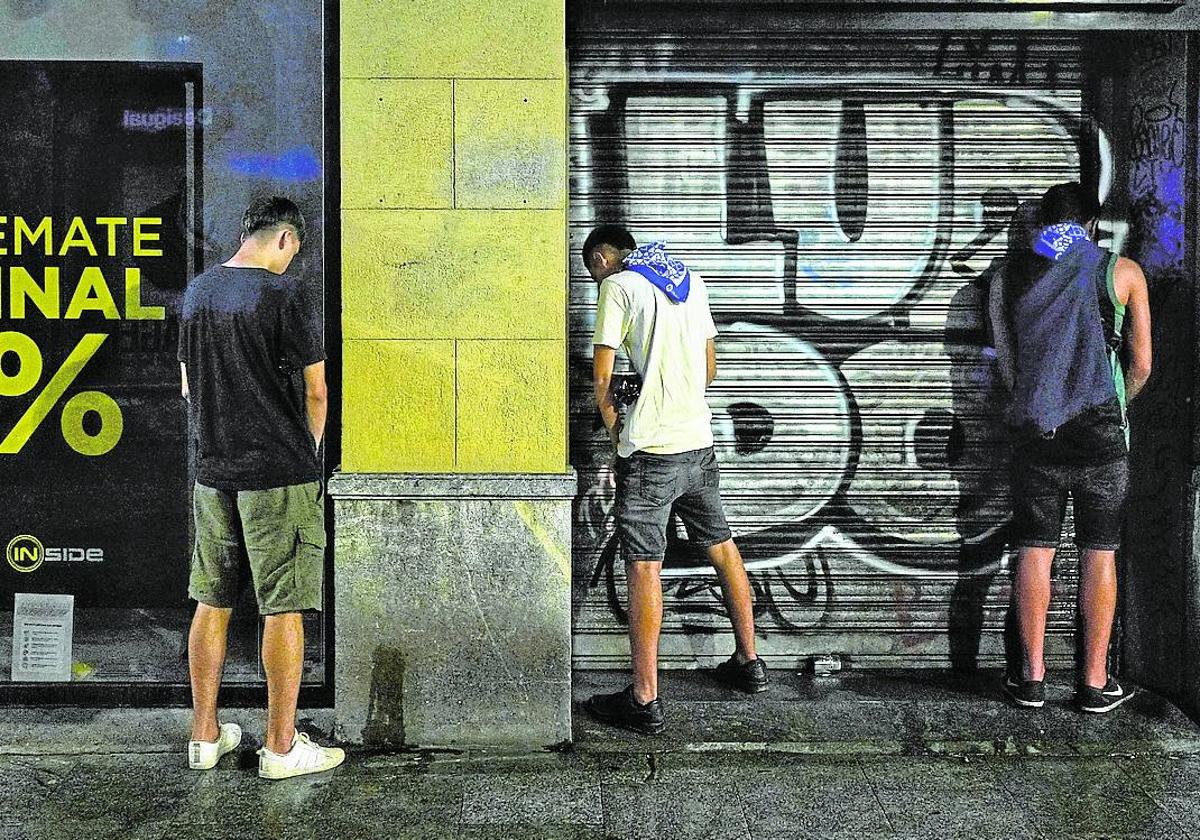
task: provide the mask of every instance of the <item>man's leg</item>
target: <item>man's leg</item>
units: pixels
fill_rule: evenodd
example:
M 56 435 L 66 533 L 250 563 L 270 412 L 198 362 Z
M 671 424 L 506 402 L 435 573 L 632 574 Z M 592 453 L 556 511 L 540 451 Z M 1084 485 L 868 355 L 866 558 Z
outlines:
M 646 734 L 657 734 L 666 727 L 663 709 L 658 697 L 657 671 L 658 645 L 663 613 L 661 570 L 666 547 L 666 532 L 675 482 L 677 458 L 666 457 L 644 460 L 618 459 L 615 465 L 617 482 L 616 515 L 617 534 L 626 564 L 630 650 L 633 682 L 620 692 L 595 694 L 586 701 L 585 707 L 592 716 L 602 721 Z
M 1013 607 L 1016 612 L 1023 654 L 1022 675 L 1024 679 L 1039 681 L 1044 680 L 1044 639 L 1047 615 L 1050 599 L 1050 574 L 1055 548 L 1027 547 L 1020 550 L 1012 592 Z
M 1103 690 L 1108 682 L 1108 652 L 1117 601 L 1116 547 L 1120 544 L 1129 492 L 1129 466 L 1127 457 L 1089 468 L 1072 489 L 1075 499 L 1076 536 L 1081 549 L 1080 585 L 1078 595 L 1078 611 L 1083 639 L 1083 659 L 1079 682 L 1082 686 Z M 1123 433 L 1119 430 L 1113 430 L 1114 437 Z
M 198 603 L 190 629 L 188 641 L 188 653 L 194 712 L 191 736 L 191 740 L 216 742 L 220 735 L 217 715 L 217 702 L 226 651 L 227 631 L 232 609 L 215 607 L 202 603 Z
M 217 714 L 217 703 L 226 651 L 228 626 L 238 586 L 238 561 L 241 536 L 234 495 L 196 483 L 193 489 L 193 512 L 196 536 L 190 567 L 188 595 L 198 602 L 188 636 L 188 654 L 194 713 L 191 741 L 216 742 L 220 736 Z
M 276 780 L 333 769 L 344 760 L 344 750 L 319 746 L 295 729 L 296 709 L 303 667 L 304 647 L 303 611 L 321 609 L 325 538 L 320 483 L 311 483 L 238 493 L 238 503 L 260 615 L 264 616 L 261 657 L 267 679 L 268 699 L 267 730 L 263 749 L 259 751 L 259 777 Z
M 1022 680 L 1040 682 L 1045 678 L 1044 652 L 1045 630 L 1051 592 L 1051 570 L 1061 532 L 1071 478 L 1069 468 L 1022 456 L 1019 451 L 1011 466 L 1013 508 L 1012 539 L 1020 548 L 1012 584 L 1010 611 L 1016 618 L 1022 658 L 1020 674 Z M 1017 677 L 1010 662 L 1009 676 Z
M 754 634 L 753 603 L 750 584 L 742 558 L 728 526 L 720 493 L 720 472 L 714 449 L 710 448 L 695 453 L 695 466 L 689 475 L 689 488 L 676 500 L 675 510 L 682 520 L 692 540 L 706 547 L 707 558 L 716 571 L 735 638 L 736 649 L 733 660 L 741 666 L 757 658 Z
M 264 749 L 259 751 L 259 778 L 280 779 L 332 770 L 344 761 L 345 753 L 341 748 L 320 746 L 295 729 L 296 710 L 303 665 L 304 636 L 301 612 L 268 613 L 264 618 L 262 660 L 267 677 L 268 697 L 268 718 Z
M 657 654 L 662 621 L 663 605 L 661 582 L 661 561 L 632 561 L 627 566 L 627 574 L 629 601 L 629 633 L 633 674 L 634 699 L 639 703 L 645 704 L 658 697 L 657 680 Z
M 282 755 L 290 751 L 295 730 L 296 709 L 303 664 L 304 638 L 302 616 L 298 611 L 265 616 L 262 645 L 262 659 L 267 678 L 268 700 L 268 720 L 265 746 L 273 752 Z
M 1078 603 L 1084 639 L 1082 682 L 1087 686 L 1102 688 L 1106 685 L 1108 677 L 1108 658 L 1110 638 L 1116 609 L 1117 593 L 1115 551 L 1090 549 L 1082 552 L 1081 575 Z
M 749 662 L 756 658 L 754 617 L 750 583 L 739 551 L 734 540 L 730 539 L 706 549 L 708 558 L 716 571 L 722 587 L 723 598 L 730 618 L 735 638 L 737 660 L 741 663 Z
M 616 516 L 618 536 L 625 557 L 629 607 L 629 635 L 633 676 L 632 693 L 634 701 L 643 705 L 658 698 L 657 674 L 658 647 L 663 615 L 661 572 L 667 542 L 666 534 L 680 461 L 677 457 L 651 458 L 636 456 L 632 459 L 618 459 L 616 466 L 617 485 Z

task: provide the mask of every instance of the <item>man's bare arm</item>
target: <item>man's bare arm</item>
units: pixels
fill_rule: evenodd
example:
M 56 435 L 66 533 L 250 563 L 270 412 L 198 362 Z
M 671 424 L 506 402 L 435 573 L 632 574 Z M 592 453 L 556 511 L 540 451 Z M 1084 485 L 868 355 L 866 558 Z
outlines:
M 186 364 L 182 362 L 180 363 L 181 373 L 181 391 L 182 395 L 186 400 L 190 397 L 186 365 Z
M 707 370 L 706 381 L 706 387 L 711 384 L 715 379 L 717 371 L 715 340 L 711 338 L 707 340 L 706 353 Z
M 1136 262 L 1121 257 L 1117 263 L 1115 282 L 1119 298 L 1126 297 L 1126 310 L 1129 320 L 1128 367 L 1126 371 L 1126 386 L 1127 400 L 1131 401 L 1141 392 L 1150 376 L 1152 369 L 1151 323 L 1148 288 L 1144 274 Z
M 604 345 L 594 345 L 593 374 L 594 391 L 596 403 L 611 440 L 615 447 L 619 434 L 619 417 L 612 393 L 612 378 L 615 361 L 615 349 Z
M 1007 304 L 1005 299 L 1004 270 L 994 265 L 988 269 L 990 277 L 987 302 L 989 319 L 992 330 L 992 346 L 995 353 L 996 370 L 1005 390 L 1011 393 L 1015 386 L 1016 374 L 1011 333 L 1008 325 Z
M 305 396 L 307 420 L 309 429 L 313 437 L 315 447 L 319 449 L 324 433 L 328 407 L 328 396 L 325 375 L 325 362 L 321 361 L 304 367 Z

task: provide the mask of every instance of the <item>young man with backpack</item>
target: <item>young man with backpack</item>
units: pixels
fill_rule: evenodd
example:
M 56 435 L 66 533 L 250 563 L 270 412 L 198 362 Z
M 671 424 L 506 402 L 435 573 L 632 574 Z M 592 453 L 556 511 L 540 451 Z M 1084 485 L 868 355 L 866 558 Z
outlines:
M 685 525 L 691 544 L 704 548 L 719 577 L 736 642 L 736 652 L 716 669 L 717 679 L 746 693 L 757 693 L 767 688 L 766 665 L 756 656 L 751 591 L 743 562 L 726 521 L 719 493 L 719 476 L 705 391 L 716 375 L 715 329 L 703 280 L 654 242 L 639 249 L 630 233 L 618 225 L 602 225 L 591 232 L 581 249 L 584 265 L 600 286 L 594 341 L 594 386 L 598 408 L 617 453 L 615 462 L 617 535 L 627 568 L 633 683 L 620 693 L 596 695 L 587 702 L 587 710 L 602 721 L 651 735 L 663 730 L 665 721 L 657 689 L 657 652 L 663 609 L 660 573 L 666 550 L 668 522 L 673 509 Z M 613 380 L 615 352 L 622 348 L 641 379 L 640 391 L 622 424 L 614 399 Z
M 1008 419 L 1013 431 L 1014 453 L 1012 472 L 1014 545 L 1020 550 L 1011 594 L 1023 652 L 1019 674 L 1010 669 L 1004 684 L 1005 693 L 1020 707 L 1039 708 L 1045 704 L 1044 636 L 1051 589 L 1051 566 L 1058 545 L 1068 494 L 1073 498 L 1077 542 L 1081 551 L 1079 607 L 1083 638 L 1083 672 L 1078 676 L 1075 703 L 1082 712 L 1101 713 L 1114 709 L 1133 695 L 1107 672 L 1109 643 L 1117 599 L 1116 564 L 1129 488 L 1127 403 L 1142 390 L 1151 372 L 1150 313 L 1146 280 L 1138 264 L 1092 243 L 1100 206 L 1077 182 L 1050 187 L 1025 225 L 1015 225 L 1010 235 L 1022 237 L 1006 267 L 1001 304 L 991 306 L 998 361 L 1011 392 Z

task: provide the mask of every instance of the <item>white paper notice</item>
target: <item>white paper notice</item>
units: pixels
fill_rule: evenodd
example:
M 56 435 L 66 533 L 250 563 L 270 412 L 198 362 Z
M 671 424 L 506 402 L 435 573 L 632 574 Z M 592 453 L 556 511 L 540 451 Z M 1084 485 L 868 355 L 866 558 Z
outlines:
M 73 619 L 73 595 L 62 595 L 17 593 L 15 599 L 13 633 L 12 682 L 47 681 L 71 681 Z

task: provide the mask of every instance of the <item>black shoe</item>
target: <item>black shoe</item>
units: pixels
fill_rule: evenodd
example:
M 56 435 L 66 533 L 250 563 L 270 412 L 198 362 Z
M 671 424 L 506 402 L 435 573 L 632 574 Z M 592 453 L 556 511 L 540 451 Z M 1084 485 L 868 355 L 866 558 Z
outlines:
M 1126 690 L 1114 679 L 1109 677 L 1106 684 L 1102 689 L 1083 685 L 1078 686 L 1075 697 L 1076 706 L 1081 712 L 1090 713 L 1104 713 L 1114 709 L 1134 696 L 1136 692 L 1132 690 Z
M 730 659 L 718 665 L 715 670 L 715 676 L 721 682 L 746 693 L 759 693 L 767 690 L 768 682 L 765 663 L 760 657 L 743 664 L 738 662 L 735 653 Z
M 609 724 L 645 734 L 657 734 L 663 731 L 666 727 L 662 704 L 657 698 L 645 704 L 639 704 L 634 697 L 632 684 L 620 692 L 594 695 L 585 702 L 585 709 L 598 720 Z
M 1006 675 L 1003 687 L 1004 693 L 1018 706 L 1028 708 L 1040 708 L 1044 706 L 1045 700 L 1045 691 L 1044 680 L 1019 680 L 1010 675 Z

